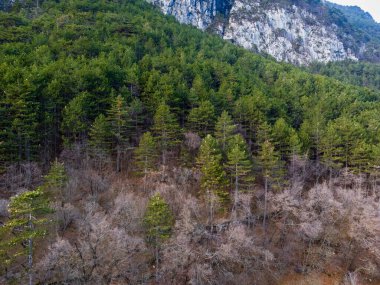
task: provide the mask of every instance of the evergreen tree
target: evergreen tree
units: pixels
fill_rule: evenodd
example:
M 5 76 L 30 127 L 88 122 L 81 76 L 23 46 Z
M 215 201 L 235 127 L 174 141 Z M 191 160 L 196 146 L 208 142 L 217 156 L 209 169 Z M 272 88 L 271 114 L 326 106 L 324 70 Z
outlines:
M 104 115 L 100 114 L 95 120 L 91 127 L 89 134 L 89 143 L 91 147 L 92 152 L 95 156 L 99 158 L 100 162 L 101 162 L 110 154 L 111 140 L 112 135 L 110 131 L 109 123 Z
M 259 123 L 258 123 L 256 127 L 257 132 L 256 135 L 255 147 L 256 153 L 257 153 L 264 142 L 269 141 L 273 144 L 272 141 L 272 129 L 268 122 L 264 121 Z
M 335 144 L 335 146 L 341 148 L 341 157 L 340 155 L 339 160 L 347 169 L 350 165 L 353 152 L 354 149 L 358 144 L 363 135 L 363 130 L 360 124 L 345 116 L 339 118 L 332 123 L 332 125 L 339 139 Z
M 9 266 L 11 263 L 16 262 L 23 264 L 24 268 L 27 268 L 29 279 L 28 284 L 33 284 L 32 276 L 33 272 L 33 260 L 35 244 L 35 239 L 43 237 L 46 233 L 45 226 L 47 222 L 46 215 L 50 210 L 48 206 L 49 202 L 43 189 L 40 187 L 33 191 L 28 191 L 13 197 L 11 199 L 9 206 L 10 219 L 4 226 L 0 227 L 0 235 L 1 239 L 0 246 L 0 251 L 1 265 L 3 269 Z M 23 258 L 27 256 L 26 260 Z
M 326 119 L 323 112 L 322 108 L 321 103 L 317 103 L 315 106 L 311 107 L 311 109 L 308 113 L 308 118 L 304 120 L 301 126 L 300 131 L 300 138 L 305 152 L 309 152 L 312 158 L 318 161 L 320 160 L 321 148 L 321 143 L 323 135 L 326 125 Z
M 290 154 L 291 160 L 290 164 L 293 181 L 295 180 L 296 176 L 295 170 L 295 166 L 296 160 L 299 155 L 301 155 L 302 144 L 298 135 L 296 131 L 294 130 L 293 130 L 289 139 L 290 149 Z
M 367 143 L 363 140 L 362 140 L 356 144 L 353 149 L 350 157 L 351 167 L 354 173 L 361 174 L 369 174 L 370 170 L 370 166 L 371 160 L 375 160 L 373 151 L 373 147 Z
M 114 100 L 108 112 L 108 117 L 110 128 L 111 133 L 113 137 L 113 144 L 116 151 L 116 171 L 119 172 L 121 171 L 121 158 L 126 149 L 129 144 L 130 117 L 128 113 L 127 106 L 125 101 L 120 94 Z
M 158 280 L 159 266 L 159 254 L 162 243 L 166 241 L 171 235 L 175 220 L 169 206 L 161 196 L 160 194 L 156 194 L 149 199 L 148 205 L 145 213 L 143 222 L 145 227 L 146 233 L 147 242 L 153 247 L 155 251 L 156 271 L 156 281 Z
M 329 169 L 330 178 L 330 182 L 331 182 L 334 169 L 340 168 L 342 166 L 341 159 L 342 154 L 341 139 L 337 133 L 333 125 L 329 124 L 326 129 L 321 140 L 321 144 L 320 148 L 322 155 L 321 160 Z
M 218 119 L 216 123 L 215 130 L 215 137 L 221 147 L 223 152 L 227 150 L 227 147 L 229 142 L 236 131 L 236 126 L 233 122 L 233 121 L 230 115 L 229 115 L 227 111 L 223 111 L 221 115 Z
M 294 129 L 292 129 L 289 140 L 290 153 L 292 157 L 296 156 L 301 154 L 302 144 L 300 139 L 297 133 Z
M 243 96 L 238 99 L 235 103 L 234 110 L 233 114 L 236 121 L 240 126 L 243 132 L 243 136 L 247 139 L 250 149 L 256 148 L 254 150 L 255 152 L 257 149 L 258 133 L 258 129 L 261 124 L 265 121 L 265 117 L 264 112 L 266 108 L 266 99 L 259 94 L 256 96 Z M 256 145 L 253 144 L 256 142 Z
M 130 117 L 131 129 L 131 135 L 135 137 L 134 138 L 138 139 L 140 136 L 140 130 L 142 129 L 146 116 L 143 103 L 138 98 L 134 98 L 128 107 L 128 112 Z
M 239 200 L 239 193 L 242 189 L 246 189 L 251 185 L 254 180 L 252 173 L 252 163 L 249 156 L 248 148 L 244 139 L 240 134 L 234 136 L 231 140 L 228 151 L 227 156 L 227 161 L 226 165 L 229 173 L 233 181 L 234 189 L 234 198 L 233 213 L 236 219 L 236 210 L 237 204 Z
M 213 220 L 215 204 L 215 200 L 217 197 L 220 203 L 225 204 L 228 200 L 228 193 L 226 190 L 227 181 L 226 178 L 226 174 L 222 166 L 222 155 L 219 149 L 218 143 L 215 138 L 208 134 L 202 141 L 197 159 L 197 163 L 199 168 L 202 175 L 201 182 L 201 190 L 206 194 L 206 198 L 208 203 L 209 213 L 209 224 L 211 225 Z
M 162 158 L 162 164 L 166 167 L 167 159 L 167 153 L 172 147 L 176 146 L 179 142 L 178 138 L 180 129 L 177 121 L 174 115 L 170 111 L 169 106 L 164 103 L 161 103 L 158 108 L 154 116 L 154 124 L 152 128 L 158 144 L 158 148 L 161 154 Z
M 277 151 L 279 151 L 282 160 L 289 160 L 290 156 L 292 155 L 294 150 L 293 148 L 294 144 L 300 144 L 296 141 L 297 139 L 297 135 L 294 129 L 288 125 L 284 119 L 280 117 L 275 123 L 272 129 L 272 135 L 273 143 Z M 293 141 L 290 140 L 292 139 Z
M 146 177 L 148 173 L 148 172 L 154 170 L 156 166 L 157 150 L 157 146 L 153 136 L 152 136 L 150 132 L 145 132 L 147 133 L 144 133 L 140 140 L 139 145 L 135 150 L 135 156 L 136 164 L 138 167 L 139 171 L 141 171 L 144 175 L 144 189 L 145 191 Z
M 258 161 L 261 173 L 264 180 L 264 187 L 265 192 L 264 203 L 264 211 L 263 226 L 266 230 L 267 210 L 268 196 L 268 192 L 270 188 L 275 188 L 279 186 L 283 178 L 282 167 L 279 157 L 278 153 L 276 153 L 274 147 L 271 142 L 267 141 L 262 142 L 258 155 Z
M 202 137 L 204 137 L 209 133 L 211 132 L 214 126 L 215 122 L 215 111 L 214 107 L 210 101 L 202 101 L 199 106 L 200 107 L 193 108 L 190 112 L 188 118 L 188 122 L 190 129 L 191 130 L 197 133 Z
M 63 139 L 65 144 L 69 144 L 73 142 L 77 142 L 84 138 L 86 132 L 88 127 L 86 113 L 84 109 L 85 103 L 85 99 L 86 93 L 83 93 L 73 98 L 64 108 L 63 111 L 63 117 L 61 127 L 63 134 Z
M 32 91 L 32 87 L 30 82 L 22 78 L 25 74 L 8 74 L 8 76 L 15 76 L 19 78 L 17 82 L 9 86 L 7 90 L 4 89 L 0 103 L 0 113 L 1 117 L 0 124 L 0 141 L 4 141 L 0 146 L 0 158 L 3 157 L 5 161 L 21 162 L 22 161 L 30 161 L 35 159 L 37 155 L 37 146 L 39 142 L 38 121 L 38 114 L 40 107 L 37 99 L 35 95 Z M 13 72 L 21 72 L 19 71 L 10 71 Z
M 380 144 L 375 144 L 377 145 L 372 145 L 372 155 L 369 167 L 370 169 L 370 179 L 372 183 L 372 187 L 374 190 L 377 185 L 380 177 Z
M 58 160 L 55 160 L 51 165 L 51 167 L 48 173 L 44 178 L 45 182 L 44 182 L 43 186 L 47 194 L 52 194 L 57 197 L 58 195 L 59 197 L 59 201 L 60 199 L 63 205 L 64 203 L 63 190 L 68 179 L 65 168 L 63 163 L 58 162 Z
M 208 91 L 206 87 L 207 85 L 204 81 L 201 75 L 197 74 L 194 79 L 192 83 L 192 87 L 190 90 L 189 100 L 192 107 L 193 107 L 199 104 L 199 101 L 208 100 L 209 100 L 209 96 Z

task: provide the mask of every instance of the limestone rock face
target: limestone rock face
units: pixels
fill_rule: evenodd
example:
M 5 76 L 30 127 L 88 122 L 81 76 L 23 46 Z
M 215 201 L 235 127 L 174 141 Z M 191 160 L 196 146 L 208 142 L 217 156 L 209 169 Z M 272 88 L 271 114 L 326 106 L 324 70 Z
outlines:
M 278 60 L 300 65 L 306 65 L 314 61 L 323 62 L 336 61 L 348 59 L 357 60 L 359 51 L 355 52 L 344 41 L 338 26 L 333 23 L 325 21 L 315 11 L 310 11 L 309 6 L 295 5 L 300 1 L 295 1 L 290 5 L 285 5 L 275 1 L 255 0 L 146 0 L 159 7 L 166 14 L 174 16 L 179 22 L 192 25 L 204 30 L 208 29 L 233 42 L 238 45 L 250 50 L 268 53 Z M 321 9 L 328 9 L 323 2 L 319 3 Z M 364 44 L 359 48 L 364 49 Z M 345 35 L 346 39 L 351 35 Z

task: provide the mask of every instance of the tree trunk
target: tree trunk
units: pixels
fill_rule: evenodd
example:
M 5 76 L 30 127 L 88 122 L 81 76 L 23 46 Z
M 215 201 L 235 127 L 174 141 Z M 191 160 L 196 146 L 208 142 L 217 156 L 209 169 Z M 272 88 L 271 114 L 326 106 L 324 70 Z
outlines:
M 155 279 L 156 283 L 158 283 L 159 277 L 159 247 L 157 244 L 155 247 L 155 261 L 156 265 L 155 272 Z
M 119 172 L 121 171 L 121 149 L 119 143 L 117 146 L 117 150 L 116 165 L 116 171 Z
M 29 273 L 28 271 L 29 279 L 29 285 L 33 285 L 32 275 L 33 257 L 33 242 L 32 238 L 29 238 L 28 243 L 28 261 Z M 30 212 L 29 217 L 29 226 L 31 230 L 33 230 L 32 215 Z
M 212 230 L 213 222 L 213 199 L 212 194 L 210 190 L 211 189 L 207 189 L 207 194 L 208 204 L 209 212 L 208 223 L 210 227 L 211 232 L 212 234 L 213 228 Z
M 238 198 L 239 192 L 239 185 L 238 187 L 239 180 L 237 167 L 237 163 L 235 166 L 235 186 L 234 197 L 233 214 L 233 219 L 236 220 L 237 218 L 237 205 L 239 197 Z
M 165 148 L 162 153 L 162 162 L 165 167 L 166 165 L 166 158 L 167 154 L 165 153 L 167 152 Z
M 264 211 L 263 226 L 265 231 L 266 231 L 266 227 L 267 227 L 266 223 L 267 219 L 267 210 L 268 194 L 268 177 L 265 177 L 265 186 L 264 203 Z

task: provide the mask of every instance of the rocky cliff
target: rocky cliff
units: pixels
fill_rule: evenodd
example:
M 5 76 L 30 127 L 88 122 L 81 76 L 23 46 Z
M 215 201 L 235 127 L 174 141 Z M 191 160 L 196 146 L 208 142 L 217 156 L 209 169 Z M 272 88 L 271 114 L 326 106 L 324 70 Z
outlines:
M 250 50 L 267 53 L 271 55 L 280 61 L 286 61 L 294 64 L 303 65 L 316 61 L 321 62 L 338 61 L 348 59 L 356 60 L 363 59 L 372 60 L 364 56 L 371 57 L 366 48 L 370 40 L 364 33 L 353 26 L 340 10 L 324 1 L 314 0 L 279 0 L 275 1 L 257 0 L 146 0 L 157 6 L 166 14 L 175 16 L 181 23 L 193 25 L 203 30 L 208 30 L 218 34 L 224 38 Z M 375 50 L 380 48 L 375 45 Z

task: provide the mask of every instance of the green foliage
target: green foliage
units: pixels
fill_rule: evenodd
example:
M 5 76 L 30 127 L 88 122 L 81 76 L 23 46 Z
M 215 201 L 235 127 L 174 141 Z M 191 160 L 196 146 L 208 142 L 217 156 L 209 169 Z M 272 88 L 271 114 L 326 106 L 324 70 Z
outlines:
M 130 117 L 127 106 L 126 102 L 121 95 L 118 95 L 113 101 L 109 110 L 108 111 L 108 116 L 107 118 L 109 121 L 110 130 L 114 139 L 114 144 L 118 147 L 122 147 L 128 144 L 129 133 L 130 125 Z
M 331 169 L 336 168 L 338 168 L 342 166 L 341 159 L 342 148 L 340 145 L 341 138 L 340 138 L 332 124 L 329 124 L 329 125 L 326 130 L 321 141 L 322 162 Z
M 259 127 L 265 120 L 265 116 L 264 112 L 266 109 L 265 104 L 265 100 L 260 100 L 264 98 L 260 96 L 244 96 L 235 101 L 234 114 L 235 120 L 239 123 L 243 131 L 244 136 L 248 139 L 250 145 L 257 143 L 259 134 Z
M 101 152 L 99 153 L 105 154 L 109 153 L 110 149 L 111 142 L 111 138 L 112 132 L 111 134 L 109 123 L 105 116 L 101 113 L 95 120 L 92 126 L 91 127 L 89 135 L 90 137 L 89 143 L 95 153 Z
M 139 132 L 143 127 L 146 116 L 143 103 L 137 98 L 134 98 L 128 107 L 128 113 L 130 117 L 130 125 L 131 134 L 132 138 L 133 136 L 137 137 L 139 136 Z
M 36 239 L 44 237 L 47 233 L 47 226 L 49 222 L 48 215 L 53 211 L 49 206 L 51 196 L 55 197 L 60 194 L 67 181 L 67 175 L 63 164 L 55 160 L 52 164 L 48 173 L 44 178 L 44 183 L 39 187 L 32 191 L 27 191 L 12 197 L 8 207 L 10 216 L 8 221 L 0 229 L 0 270 L 7 268 L 11 263 L 17 261 L 19 265 L 28 263 L 27 267 L 30 272 L 32 264 L 34 248 L 36 245 Z M 28 254 L 28 260 L 24 257 Z
M 265 181 L 265 184 L 273 189 L 281 189 L 281 187 L 284 183 L 284 175 L 283 170 L 284 172 L 283 166 L 278 154 L 275 150 L 273 144 L 268 140 L 261 143 L 260 150 L 258 156 L 258 165 L 260 169 L 261 174 Z
M 66 144 L 73 142 L 77 142 L 84 138 L 86 132 L 88 127 L 86 115 L 85 110 L 85 106 L 86 102 L 85 98 L 87 94 L 83 93 L 72 99 L 64 108 L 63 111 L 63 117 L 62 122 L 61 129 L 64 135 L 64 140 Z
M 352 84 L 360 86 L 363 86 L 375 89 L 380 90 L 380 65 L 378 64 L 365 62 L 347 61 L 341 61 L 337 62 L 331 62 L 326 64 L 316 63 L 310 66 L 309 70 L 314 73 L 318 73 L 324 75 L 335 78 L 347 84 Z
M 225 170 L 223 170 L 222 161 L 222 155 L 219 148 L 218 144 L 215 138 L 208 134 L 202 141 L 198 155 L 197 159 L 197 163 L 199 168 L 202 175 L 201 182 L 201 188 L 204 193 L 212 192 L 214 194 L 218 196 L 222 203 L 228 202 L 228 193 L 226 190 L 227 183 Z
M 126 149 L 129 144 L 129 140 L 130 134 L 129 135 L 130 125 L 130 117 L 128 113 L 127 105 L 125 101 L 120 94 L 113 101 L 109 110 L 108 111 L 108 117 L 110 129 L 110 132 L 112 136 L 112 145 L 116 152 L 116 170 L 117 172 L 121 171 L 121 158 L 122 154 L 126 152 Z
M 148 243 L 155 247 L 159 245 L 170 237 L 175 220 L 169 206 L 165 201 L 160 195 L 161 194 L 156 194 L 150 198 L 148 204 L 144 217 L 144 224 Z
M 296 131 L 286 123 L 284 119 L 280 117 L 275 123 L 272 129 L 272 135 L 273 143 L 276 149 L 280 154 L 281 160 L 289 160 L 291 156 L 295 154 L 299 154 L 301 146 L 301 144 Z
M 348 117 L 361 129 L 359 142 L 367 144 L 362 155 L 370 158 L 371 150 L 380 143 L 378 126 L 380 103 L 380 92 L 347 84 L 355 84 L 378 88 L 378 66 L 364 63 L 332 63 L 314 70 L 341 79 L 344 83 L 265 58 L 189 26 L 180 25 L 172 18 L 163 16 L 159 11 L 143 1 L 60 1 L 44 0 L 37 11 L 33 1 L 28 1 L 0 14 L 0 164 L 1 169 L 12 163 L 42 159 L 46 163 L 58 155 L 63 143 L 82 143 L 88 138 L 93 151 L 99 154 L 115 155 L 119 171 L 122 152 L 127 148 L 136 146 L 141 135 L 151 128 L 164 164 L 167 164 L 167 153 L 175 149 L 182 137 L 178 125 L 187 127 L 204 137 L 213 132 L 216 115 L 222 114 L 215 126 L 215 135 L 222 149 L 226 152 L 226 140 L 235 132 L 233 124 L 246 140 L 251 153 L 257 155 L 263 142 L 271 140 L 282 159 L 288 161 L 291 154 L 308 154 L 311 159 L 318 160 L 327 156 L 323 140 L 328 126 L 342 117 Z M 338 23 L 342 15 L 340 11 L 327 9 L 317 14 L 318 1 L 304 1 L 300 4 L 332 23 L 337 23 L 339 29 L 356 29 L 346 24 L 353 21 L 361 26 L 368 26 L 369 19 L 362 17 Z M 344 148 L 344 132 L 338 128 L 337 133 L 342 144 L 335 147 Z M 376 56 L 376 46 L 368 42 L 368 52 Z M 350 146 L 347 153 L 351 156 L 355 149 Z M 355 168 L 356 162 L 350 161 L 347 166 Z M 290 2 L 285 0 L 279 4 L 287 6 Z M 223 111 L 231 112 L 232 120 Z M 337 167 L 342 162 L 334 159 Z M 274 5 L 268 1 L 262 5 Z
M 137 165 L 140 172 L 144 173 L 144 175 L 146 175 L 148 171 L 152 171 L 156 168 L 157 152 L 157 146 L 154 138 L 150 132 L 145 132 L 142 136 L 140 140 L 139 145 L 134 151 L 136 164 Z
M 23 262 L 22 260 L 24 256 L 32 254 L 32 248 L 24 245 L 27 244 L 32 245 L 31 241 L 44 236 L 46 233 L 45 226 L 48 221 L 45 217 L 46 214 L 50 212 L 49 203 L 47 197 L 42 188 L 38 188 L 33 191 L 28 191 L 12 197 L 9 206 L 10 219 L 5 225 L 0 228 L 0 237 L 1 235 L 0 249 L 1 267 L 3 268 L 7 267 L 16 260 L 18 260 L 23 263 L 26 263 L 26 257 Z
M 233 136 L 236 131 L 236 126 L 227 111 L 223 111 L 221 115 L 218 119 L 215 126 L 215 137 L 221 147 L 222 151 L 226 151 L 229 143 Z
M 64 164 L 59 162 L 57 161 L 59 160 L 55 160 L 51 165 L 51 167 L 48 173 L 44 178 L 45 181 L 44 186 L 47 190 L 61 190 L 65 185 L 68 179 L 65 169 Z
M 339 150 L 337 154 L 338 160 L 343 166 L 347 167 L 352 165 L 352 155 L 355 148 L 359 143 L 363 134 L 363 130 L 361 126 L 356 122 L 349 118 L 345 117 L 340 117 L 332 123 L 332 127 L 336 133 L 339 140 L 334 142 L 334 146 Z
M 347 24 L 344 31 L 350 32 L 355 38 L 357 42 L 364 39 L 366 43 L 366 50 L 361 52 L 361 59 L 371 62 L 379 62 L 380 56 L 379 52 L 380 34 L 380 29 L 379 25 L 372 17 L 369 13 L 364 11 L 357 6 L 348 6 L 340 5 L 332 3 L 328 3 L 328 6 L 335 8 L 335 12 L 340 12 L 341 14 L 337 13 L 340 21 L 347 20 Z
M 363 174 L 363 173 L 367 174 L 371 173 L 372 169 L 371 168 L 371 160 L 375 160 L 374 156 L 373 158 L 374 152 L 373 154 L 372 146 L 367 143 L 364 141 L 359 141 L 354 147 L 352 151 L 350 160 L 351 162 L 351 168 L 354 172 L 355 173 Z
M 215 121 L 215 111 L 214 107 L 210 101 L 202 101 L 199 106 L 200 107 L 193 108 L 190 112 L 188 118 L 188 122 L 190 130 L 197 133 L 202 137 L 204 137 L 209 133 L 211 132 L 214 127 Z
M 231 138 L 230 142 L 228 146 L 227 159 L 226 165 L 229 173 L 232 179 L 236 191 L 249 188 L 252 184 L 254 180 L 253 175 L 253 168 L 252 164 L 248 150 L 248 147 L 243 137 L 239 134 Z
M 175 117 L 173 113 L 171 113 L 169 106 L 162 102 L 158 107 L 153 119 L 154 119 L 154 125 L 151 127 L 154 133 L 158 144 L 159 149 L 162 155 L 162 161 L 163 165 L 166 165 L 167 153 L 169 149 L 177 145 L 179 142 L 178 140 L 180 132 L 179 126 Z

